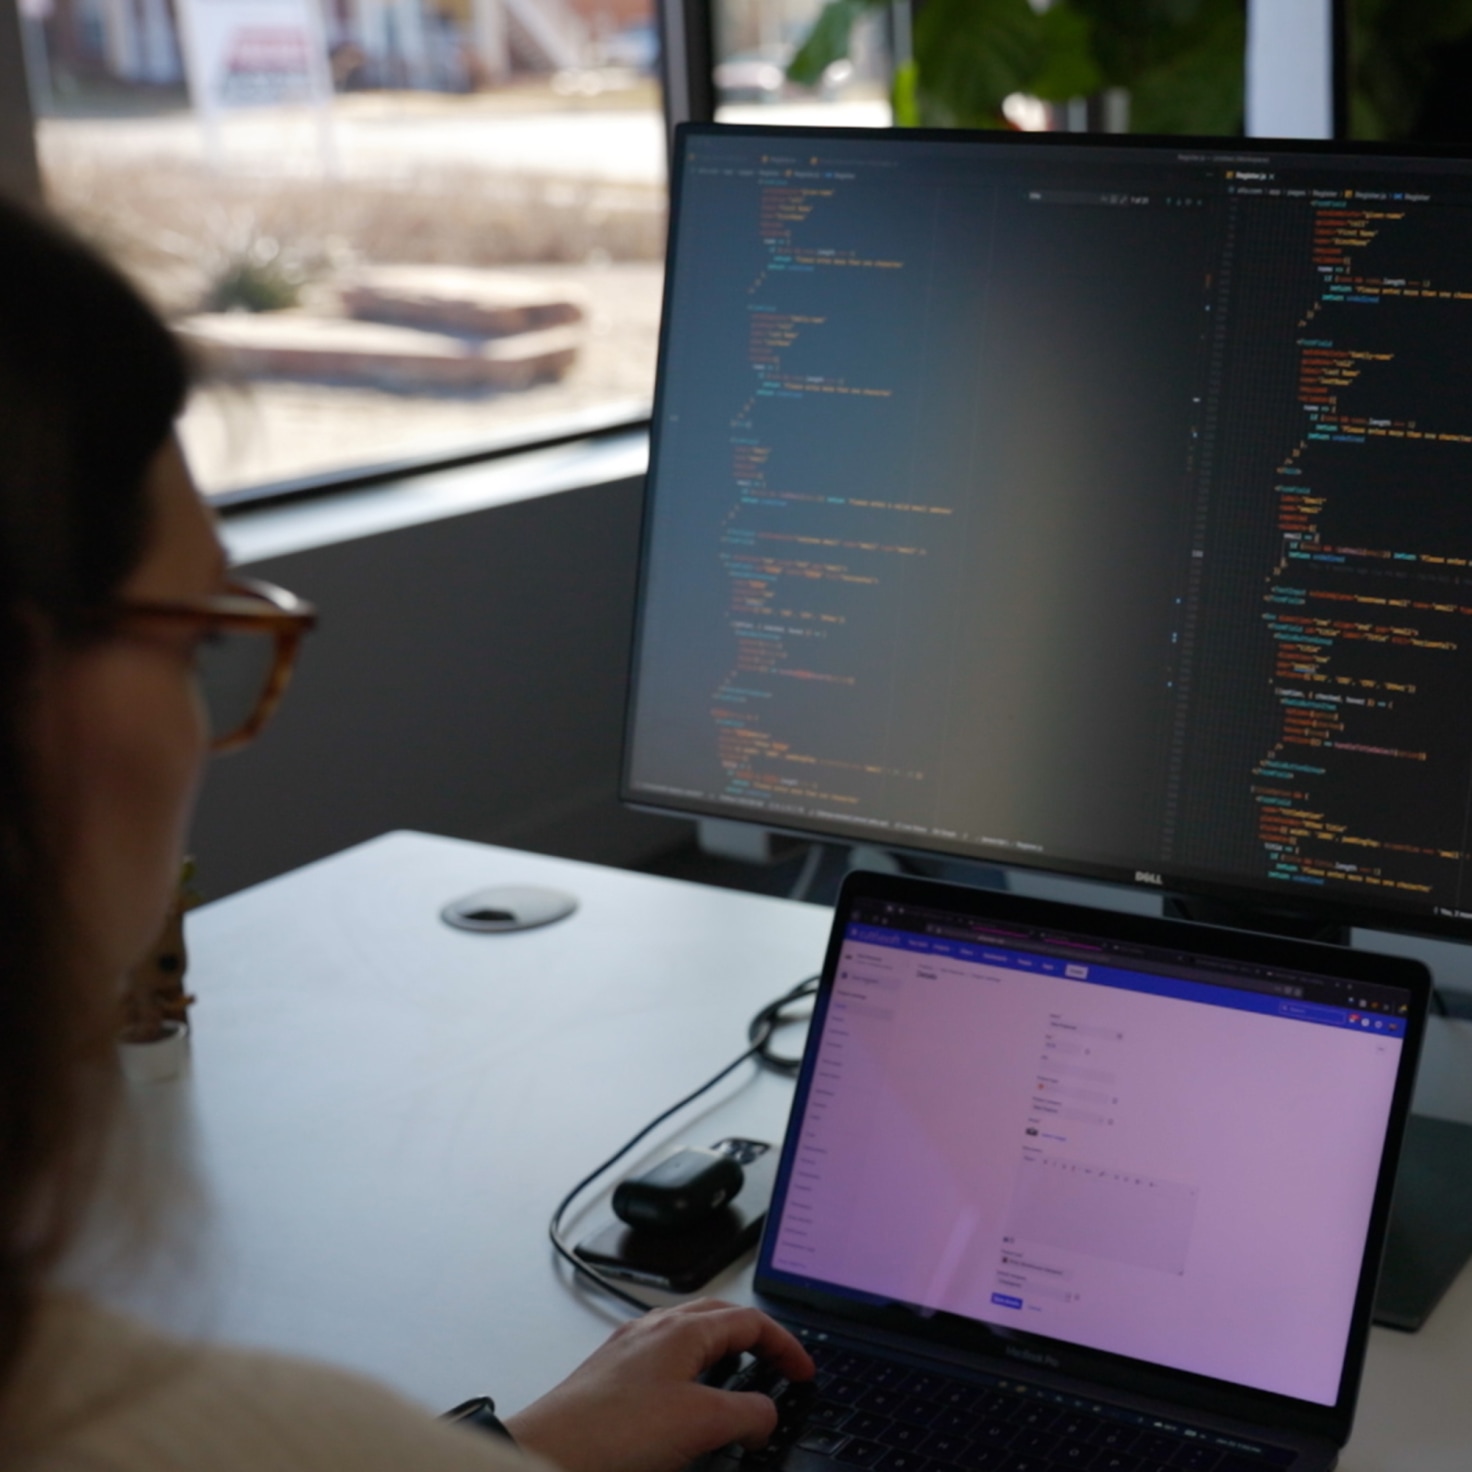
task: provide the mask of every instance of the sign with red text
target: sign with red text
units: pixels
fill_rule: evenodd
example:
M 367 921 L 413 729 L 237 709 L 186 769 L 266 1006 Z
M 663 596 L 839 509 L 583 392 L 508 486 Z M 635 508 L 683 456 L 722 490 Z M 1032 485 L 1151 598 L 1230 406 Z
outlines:
M 332 95 L 322 21 L 315 0 L 180 0 L 179 6 L 191 91 L 196 110 L 205 115 L 246 108 L 291 104 L 325 104 Z

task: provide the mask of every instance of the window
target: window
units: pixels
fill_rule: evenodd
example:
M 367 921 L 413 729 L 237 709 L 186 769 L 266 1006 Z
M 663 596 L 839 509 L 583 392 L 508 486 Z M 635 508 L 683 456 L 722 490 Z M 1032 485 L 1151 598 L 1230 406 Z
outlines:
M 665 226 L 665 149 L 653 0 L 320 0 L 18 0 L 41 172 L 48 203 L 120 262 L 219 374 L 195 393 L 181 426 L 199 484 L 213 493 L 402 461 L 467 453 L 503 438 L 648 411 L 657 336 Z
M 704 100 L 693 113 L 733 120 L 887 123 L 893 7 L 863 15 L 846 56 L 808 87 L 787 80 L 785 67 L 824 9 L 825 0 L 16 0 L 42 182 L 49 204 L 124 266 L 211 368 L 181 423 L 187 453 L 201 488 L 216 495 L 475 454 L 493 447 L 646 416 L 653 389 L 666 218 L 666 143 L 658 69 L 658 4 L 698 43 L 681 54 L 678 87 Z
M 731 122 L 815 124 L 889 127 L 894 119 L 889 98 L 894 10 L 869 9 L 856 18 L 845 58 L 828 65 L 814 84 L 801 86 L 789 79 L 786 69 L 825 9 L 828 0 L 714 0 L 713 40 L 716 119 Z

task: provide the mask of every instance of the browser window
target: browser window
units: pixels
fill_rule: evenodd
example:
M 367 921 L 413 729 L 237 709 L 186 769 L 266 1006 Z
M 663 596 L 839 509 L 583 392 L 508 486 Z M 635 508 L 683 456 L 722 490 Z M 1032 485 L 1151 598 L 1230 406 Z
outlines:
M 1336 1397 L 1405 1025 L 1388 998 L 1322 1002 L 1281 980 L 1202 978 L 1210 969 L 1109 956 L 1092 961 L 1012 943 L 947 939 L 871 924 L 852 924 L 842 951 L 771 1261 L 773 1269 L 867 1296 L 960 1315 L 1329 1405 Z M 1281 1219 L 1297 1223 L 1291 1242 L 1276 1227 Z

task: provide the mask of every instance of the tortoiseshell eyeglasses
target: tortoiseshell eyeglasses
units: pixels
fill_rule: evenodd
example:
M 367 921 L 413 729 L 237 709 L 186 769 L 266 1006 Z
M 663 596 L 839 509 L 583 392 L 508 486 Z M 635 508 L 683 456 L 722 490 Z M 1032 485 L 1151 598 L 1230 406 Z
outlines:
M 318 621 L 313 606 L 281 588 L 254 579 L 232 579 L 223 593 L 193 600 L 121 600 L 108 611 L 111 622 L 158 620 L 197 626 L 203 633 L 193 653 L 196 675 L 210 722 L 212 752 L 234 751 L 252 740 L 275 712 L 288 685 L 302 640 Z

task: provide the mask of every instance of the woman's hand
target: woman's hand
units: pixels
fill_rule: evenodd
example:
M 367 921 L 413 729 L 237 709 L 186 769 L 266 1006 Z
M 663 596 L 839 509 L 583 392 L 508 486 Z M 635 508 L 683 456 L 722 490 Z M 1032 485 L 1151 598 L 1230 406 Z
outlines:
M 506 1423 L 518 1443 L 570 1472 L 676 1472 L 701 1454 L 731 1442 L 760 1447 L 769 1438 L 777 1423 L 775 1403 L 764 1394 L 727 1392 L 696 1382 L 699 1375 L 727 1356 L 749 1351 L 795 1382 L 812 1378 L 815 1366 L 797 1339 L 763 1313 L 714 1300 L 702 1300 L 651 1312 L 622 1326 L 565 1381 Z

